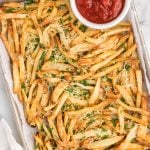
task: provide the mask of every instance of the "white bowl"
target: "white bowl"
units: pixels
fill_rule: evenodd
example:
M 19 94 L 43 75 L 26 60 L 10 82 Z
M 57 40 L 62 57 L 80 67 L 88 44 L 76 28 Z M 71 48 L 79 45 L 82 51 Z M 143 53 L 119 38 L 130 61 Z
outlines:
M 109 28 L 116 25 L 117 24 L 122 21 L 128 12 L 128 11 L 130 7 L 131 0 L 125 0 L 124 8 L 123 9 L 119 16 L 115 19 L 107 23 L 100 24 L 96 23 L 94 23 L 88 20 L 81 15 L 78 9 L 76 4 L 76 0 L 70 0 L 71 7 L 73 12 L 77 18 L 78 18 L 80 22 L 87 26 L 91 28 L 98 29 L 104 29 Z

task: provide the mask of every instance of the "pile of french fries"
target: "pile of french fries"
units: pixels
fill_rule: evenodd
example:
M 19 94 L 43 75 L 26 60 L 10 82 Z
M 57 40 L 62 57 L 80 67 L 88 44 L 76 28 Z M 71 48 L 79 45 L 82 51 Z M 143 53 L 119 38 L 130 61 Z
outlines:
M 14 91 L 18 96 L 23 105 L 25 116 L 29 125 L 36 128 L 37 132 L 34 136 L 36 150 L 101 150 L 105 149 L 114 150 L 139 150 L 150 149 L 149 119 L 150 113 L 148 110 L 148 97 L 143 88 L 142 72 L 140 68 L 140 63 L 137 53 L 137 48 L 131 26 L 129 22 L 122 22 L 113 28 L 102 30 L 96 30 L 88 28 L 79 22 L 73 14 L 70 7 L 69 0 L 42 0 L 33 2 L 28 0 L 23 3 L 14 3 L 16 2 L 4 3 L 0 8 L 0 27 L 1 29 L 0 36 L 3 41 L 11 59 L 14 85 Z

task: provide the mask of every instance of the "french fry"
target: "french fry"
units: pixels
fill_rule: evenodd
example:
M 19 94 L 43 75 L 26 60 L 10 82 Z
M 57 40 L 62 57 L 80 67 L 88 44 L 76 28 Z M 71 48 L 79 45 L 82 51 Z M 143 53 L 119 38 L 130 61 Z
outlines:
M 73 80 L 74 80 L 78 81 L 86 79 L 92 76 L 93 74 L 93 72 L 89 72 L 89 73 L 83 75 L 73 76 Z
M 121 143 L 117 149 L 118 150 L 125 149 L 123 150 L 129 149 L 129 144 L 131 146 L 130 142 L 131 144 L 132 140 L 136 138 L 137 128 L 138 130 L 138 125 L 135 125 L 129 132 L 126 138 L 123 143 Z M 141 145 L 137 146 L 139 145 L 133 145 L 133 146 L 138 147 Z M 140 146 L 140 148 L 141 148 L 141 147 Z
M 39 35 L 40 39 L 40 43 L 43 43 L 43 35 L 40 27 L 38 23 L 36 15 L 33 13 L 32 12 L 31 17 L 32 19 L 35 27 Z
M 51 130 L 52 132 L 53 137 L 55 140 L 59 140 L 60 139 L 55 125 L 53 121 L 49 118 L 48 117 L 48 122 Z
M 129 57 L 137 48 L 137 45 L 135 43 L 130 49 L 123 54 L 122 55 L 123 58 Z
M 103 135 L 104 133 L 103 134 L 103 129 L 99 128 L 95 128 L 97 129 L 91 129 L 87 131 L 83 132 L 79 132 L 79 133 L 73 135 L 73 139 L 74 139 L 78 140 L 83 138 L 84 136 L 85 139 L 96 136 L 97 135 L 98 136 L 99 135 L 101 137 L 105 136 Z M 109 130 L 107 130 L 105 134 L 107 134 L 107 136 L 111 136 L 112 132 Z
M 128 48 L 129 48 L 134 44 L 134 40 L 133 33 L 131 31 L 129 36 L 128 43 Z
M 29 111 L 28 121 L 31 122 L 33 122 L 35 117 L 36 117 L 37 112 L 40 100 L 43 94 L 43 85 L 39 83 L 38 84 L 37 91 L 37 95 L 36 96 L 33 100 L 32 105 L 31 103 L 31 107 Z
M 149 116 L 150 114 L 149 112 L 142 109 L 129 106 L 124 103 L 120 100 L 117 100 L 117 103 L 121 105 L 123 108 L 131 111 L 135 111 L 142 114 L 146 116 Z
M 40 17 L 41 16 L 43 7 L 45 0 L 40 0 L 38 8 L 38 11 L 37 16 Z
M 63 124 L 62 115 L 62 113 L 60 112 L 57 117 L 57 127 L 59 135 L 63 142 L 67 142 L 68 140 L 67 134 L 66 133 L 65 128 Z
M 99 72 L 95 74 L 91 77 L 92 79 L 104 76 L 108 74 L 114 70 L 119 69 L 117 68 L 121 67 L 122 62 L 121 64 L 120 62 L 110 67 L 106 67 L 108 68 L 103 71 Z
M 120 125 L 120 133 L 123 134 L 124 132 L 124 117 L 123 108 L 121 107 L 119 107 L 118 112 Z
M 7 23 L 8 25 L 7 20 L 3 19 L 1 21 L 1 29 L 2 27 L 1 31 L 2 29 L 1 34 L 4 35 L 5 35 L 7 31 L 8 26 Z
M 145 126 L 147 126 L 147 123 L 139 118 L 133 116 L 128 114 L 129 113 L 124 113 L 125 118 L 131 119 L 131 120 L 135 121 L 135 122 Z
M 70 54 L 75 54 L 87 51 L 90 51 L 93 47 L 93 45 L 88 43 L 81 43 L 83 44 L 79 44 L 75 46 L 70 49 Z
M 83 66 L 88 65 L 92 65 L 102 61 L 104 59 L 108 57 L 113 54 L 114 54 L 114 51 L 110 50 L 112 51 L 107 51 L 103 53 L 98 55 L 97 57 L 89 58 L 81 58 L 78 62 L 78 64 Z
M 27 35 L 26 31 L 28 23 L 26 22 L 25 22 L 22 29 L 22 35 L 20 40 L 21 46 L 20 44 L 21 49 L 21 53 L 24 57 L 25 53 L 25 47 L 27 40 L 26 41 Z
M 26 71 L 25 70 L 24 57 L 21 55 L 19 55 L 19 67 L 20 77 L 20 81 L 23 82 L 24 82 L 25 73 Z
M 110 56 L 102 62 L 99 63 L 94 65 L 90 68 L 90 71 L 97 71 L 98 69 L 102 69 L 101 68 L 112 60 L 123 52 L 123 49 L 118 50 L 115 54 L 114 54 Z
M 67 93 L 63 93 L 59 100 L 59 102 L 55 110 L 50 118 L 52 120 L 54 120 L 58 114 L 64 104 L 68 97 L 68 94 Z
M 129 72 L 130 76 L 130 82 L 132 91 L 135 95 L 137 92 L 137 84 L 136 80 L 135 71 L 134 70 L 130 70 L 130 74 Z
M 13 52 L 15 52 L 15 47 L 13 37 L 13 32 L 12 27 L 8 26 L 8 43 L 10 43 L 12 53 Z
M 49 93 L 48 92 L 44 94 L 43 94 L 42 98 L 40 102 L 41 106 L 43 106 L 43 107 L 47 106 L 47 105 L 49 101 Z
M 134 107 L 135 105 L 131 96 L 132 95 L 128 95 L 130 94 L 124 89 L 126 88 L 119 86 L 121 85 L 118 85 L 116 86 L 118 90 L 123 97 L 129 105 Z
M 20 89 L 20 84 L 19 71 L 19 65 L 17 61 L 14 61 L 13 64 L 13 74 L 14 86 L 14 90 L 13 88 L 14 93 L 19 93 Z
M 12 20 L 12 24 L 13 32 L 13 36 L 15 44 L 15 50 L 16 52 L 20 52 L 19 41 L 19 37 L 17 31 L 16 22 L 13 18 Z
M 58 63 L 52 63 L 48 61 L 49 62 L 47 62 L 42 66 L 42 70 L 44 71 L 49 70 L 54 70 L 55 69 L 59 71 L 73 71 L 74 70 L 74 66 L 73 68 L 70 64 Z
M 88 104 L 89 103 L 85 100 L 82 100 L 71 97 L 68 98 L 68 99 L 72 104 L 76 104 L 80 106 L 87 106 Z
M 83 114 L 87 112 L 90 112 L 98 110 L 98 109 L 106 107 L 108 105 L 114 101 L 115 100 L 109 99 L 105 101 L 104 101 L 97 105 L 95 105 L 91 107 L 86 107 L 77 111 L 66 112 L 66 114 L 75 116 L 78 115 L 76 116 Z
M 139 149 L 137 150 L 142 150 L 145 148 L 143 146 L 138 144 L 132 143 L 123 142 L 116 150 L 134 150 Z
M 52 22 L 55 17 L 56 17 L 57 13 L 57 9 L 58 8 L 54 7 L 50 15 L 51 16 L 49 16 L 45 19 L 44 20 L 44 21 L 40 23 L 40 25 L 41 27 L 46 25 Z M 40 15 L 39 14 L 39 16 L 40 16 Z
M 17 59 L 17 58 L 13 50 L 14 49 L 12 49 L 10 44 L 6 38 L 6 36 L 4 35 L 0 35 L 0 36 L 4 43 L 8 53 L 11 59 L 11 60 L 16 61 Z
M 136 73 L 137 84 L 138 90 L 138 92 L 141 96 L 142 94 L 142 74 L 141 70 L 137 70 Z
M 100 82 L 101 82 L 100 78 L 98 78 L 96 85 L 91 96 L 89 100 L 89 105 L 91 105 L 95 103 L 95 102 L 98 98 L 100 90 L 99 91 L 100 86 Z
M 49 150 L 53 150 L 52 146 L 49 140 L 48 142 L 47 140 L 46 145 L 47 149 Z
M 30 80 L 31 84 L 35 79 L 37 68 L 38 70 L 39 61 L 43 52 L 44 51 L 40 50 L 39 51 L 35 59 L 35 61 L 32 71 L 31 78 L 31 82 Z
M 9 14 L 0 14 L 0 19 L 17 19 L 15 18 L 22 19 L 28 18 L 30 17 L 26 14 L 19 14 L 15 13 L 17 14 L 11 13 L 7 13 Z
M 141 138 L 145 138 L 147 133 L 147 129 L 148 131 L 147 126 L 140 125 L 138 129 L 137 136 Z M 146 98 L 144 97 L 142 97 L 142 110 L 144 111 L 148 111 L 148 107 L 146 106 L 148 106 L 148 102 Z M 148 117 L 143 115 L 142 117 L 142 121 L 143 119 L 147 124 L 148 122 Z
M 101 148 L 105 148 L 119 142 L 120 141 L 125 137 L 123 136 L 118 136 L 110 138 L 107 139 L 94 142 L 93 142 L 88 145 L 87 144 L 87 148 L 92 149 L 96 149 L 97 147 L 97 149 Z
M 61 95 L 68 85 L 68 83 L 62 82 L 58 83 L 58 84 L 54 90 L 51 97 L 52 102 L 55 103 L 57 102 L 60 95 Z

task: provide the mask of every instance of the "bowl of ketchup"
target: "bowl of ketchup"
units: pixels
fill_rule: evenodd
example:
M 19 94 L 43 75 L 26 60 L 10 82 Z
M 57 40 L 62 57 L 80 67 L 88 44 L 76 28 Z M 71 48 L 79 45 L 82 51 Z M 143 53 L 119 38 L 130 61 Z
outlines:
M 109 28 L 119 23 L 126 15 L 130 7 L 131 0 L 70 0 L 70 2 L 73 12 L 78 19 L 85 25 L 92 28 L 98 29 L 102 29 Z

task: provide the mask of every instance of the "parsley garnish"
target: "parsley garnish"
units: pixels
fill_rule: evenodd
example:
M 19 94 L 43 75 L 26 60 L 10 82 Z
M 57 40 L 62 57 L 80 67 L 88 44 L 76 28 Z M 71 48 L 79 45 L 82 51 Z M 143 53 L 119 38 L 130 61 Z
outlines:
M 4 13 L 11 13 L 16 9 L 14 8 L 8 8 L 4 10 Z
M 45 55 L 46 55 L 46 51 L 43 51 L 42 55 L 41 56 L 39 61 L 38 70 L 40 70 L 44 61 Z
M 104 76 L 102 77 L 102 81 L 109 81 L 107 82 L 112 83 L 112 79 L 108 78 L 110 77 Z
M 82 32 L 85 32 L 87 29 L 88 28 L 84 25 L 80 25 L 79 28 Z
M 26 88 L 24 83 L 22 83 L 21 86 L 21 88 L 25 90 Z
M 116 127 L 118 120 L 117 116 L 116 118 L 115 116 L 114 119 L 113 117 L 111 121 L 113 125 L 115 127 Z
M 131 67 L 129 64 L 125 64 L 125 67 L 126 71 L 129 71 Z
M 68 20 L 71 21 L 72 19 L 71 15 L 70 17 L 69 15 Z
M 95 119 L 91 119 L 85 124 L 88 126 L 89 126 L 94 123 L 92 122 L 95 122 Z
M 24 6 L 29 5 L 35 2 L 33 1 L 35 0 L 25 0 L 24 2 Z
M 78 20 L 75 20 L 73 24 L 76 25 L 78 24 Z
M 86 86 L 88 86 L 89 85 L 87 81 L 85 80 L 81 80 L 80 83 Z

